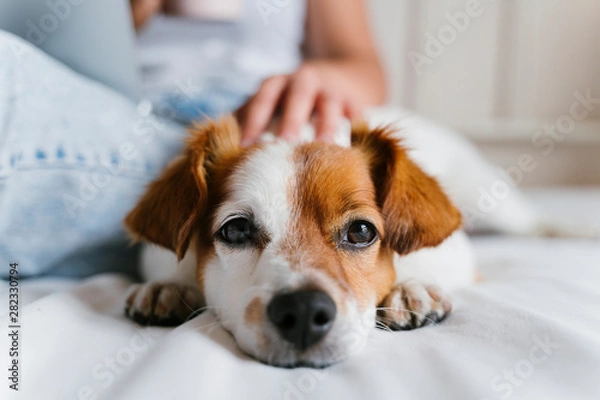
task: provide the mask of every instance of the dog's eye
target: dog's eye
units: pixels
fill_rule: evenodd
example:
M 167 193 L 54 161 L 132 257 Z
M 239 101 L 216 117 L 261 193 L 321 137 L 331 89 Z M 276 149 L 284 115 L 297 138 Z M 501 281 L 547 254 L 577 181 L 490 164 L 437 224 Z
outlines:
M 245 218 L 235 218 L 224 225 L 219 231 L 221 240 L 230 245 L 245 245 L 257 238 L 256 230 L 250 221 Z
M 354 221 L 349 226 L 346 234 L 345 241 L 350 244 L 361 247 L 369 245 L 374 242 L 377 236 L 377 231 L 371 223 L 364 221 Z

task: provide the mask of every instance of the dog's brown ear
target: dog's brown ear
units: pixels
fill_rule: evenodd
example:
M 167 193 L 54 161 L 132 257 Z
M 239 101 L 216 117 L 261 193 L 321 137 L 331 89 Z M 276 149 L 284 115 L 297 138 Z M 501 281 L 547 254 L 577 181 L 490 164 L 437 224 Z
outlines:
M 211 121 L 205 124 L 192 127 L 182 156 L 177 159 L 163 172 L 161 176 L 150 184 L 138 204 L 125 218 L 125 225 L 135 239 L 154 243 L 174 251 L 181 260 L 188 247 L 192 232 L 199 219 L 206 211 L 209 186 L 208 181 L 210 172 L 220 160 L 239 152 L 240 132 L 236 120 L 232 117 L 227 117 L 215 122 Z
M 352 146 L 364 154 L 371 170 L 371 175 L 376 188 L 378 204 L 381 208 L 385 223 L 385 242 L 400 254 L 406 254 L 421 248 L 435 246 L 439 244 L 462 224 L 460 213 L 445 194 L 435 179 L 423 172 L 408 156 L 406 151 L 393 136 L 394 131 L 389 127 L 370 129 L 366 123 L 355 123 L 352 130 Z

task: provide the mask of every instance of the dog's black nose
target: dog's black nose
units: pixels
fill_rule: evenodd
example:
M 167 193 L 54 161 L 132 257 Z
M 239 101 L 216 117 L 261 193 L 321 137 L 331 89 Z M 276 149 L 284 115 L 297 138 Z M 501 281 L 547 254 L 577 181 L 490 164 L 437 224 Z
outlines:
M 302 351 L 308 348 L 322 339 L 331 328 L 336 314 L 336 306 L 332 299 L 324 292 L 313 290 L 303 290 L 275 296 L 268 305 L 267 310 L 268 317 L 277 328 L 282 338 L 291 343 L 298 349 Z

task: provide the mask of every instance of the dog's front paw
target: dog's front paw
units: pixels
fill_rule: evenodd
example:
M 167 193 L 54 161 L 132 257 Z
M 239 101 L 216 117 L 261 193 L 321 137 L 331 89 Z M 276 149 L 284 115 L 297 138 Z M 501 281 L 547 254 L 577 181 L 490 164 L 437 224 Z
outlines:
M 178 325 L 184 322 L 194 313 L 198 312 L 204 305 L 203 297 L 198 288 L 192 286 L 175 283 L 169 283 L 149 282 L 151 283 L 137 284 L 131 287 L 126 300 L 125 313 L 131 319 L 141 324 L 168 326 Z
M 396 284 L 391 291 L 378 308 L 377 315 L 378 325 L 387 327 L 393 330 L 408 330 L 418 328 L 430 324 L 442 321 L 449 313 L 452 307 L 450 300 L 438 286 L 434 285 L 426 285 L 415 280 L 410 280 Z

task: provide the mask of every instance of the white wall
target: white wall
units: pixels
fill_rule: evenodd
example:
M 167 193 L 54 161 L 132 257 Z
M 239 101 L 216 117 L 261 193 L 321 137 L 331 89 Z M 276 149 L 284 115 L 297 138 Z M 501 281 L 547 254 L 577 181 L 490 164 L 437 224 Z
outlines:
M 468 135 L 484 140 L 530 139 L 538 129 L 564 115 L 568 115 L 576 92 L 591 91 L 592 97 L 600 98 L 600 0 L 367 0 L 372 16 L 372 25 L 379 42 L 388 73 L 392 90 L 390 101 L 460 129 Z M 566 134 L 567 140 L 600 142 L 600 103 L 584 119 L 577 122 L 573 132 Z M 448 15 L 469 15 L 468 21 L 463 19 L 458 30 L 449 22 Z M 411 55 L 422 60 L 428 63 L 415 67 L 410 60 Z

